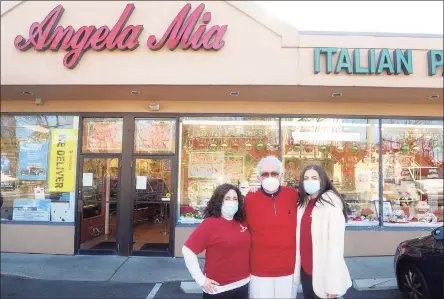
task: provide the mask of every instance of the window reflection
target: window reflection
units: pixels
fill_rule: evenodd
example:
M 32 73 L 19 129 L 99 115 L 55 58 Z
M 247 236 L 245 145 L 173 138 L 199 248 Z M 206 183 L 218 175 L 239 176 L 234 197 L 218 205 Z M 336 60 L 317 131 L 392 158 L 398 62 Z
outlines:
M 181 153 L 180 176 L 180 213 L 179 222 L 186 223 L 198 223 L 202 221 L 202 213 L 215 188 L 222 183 L 230 183 L 238 186 L 242 185 L 251 191 L 255 191 L 260 185 L 257 178 L 256 167 L 259 160 L 264 157 L 270 155 L 278 156 L 278 119 L 264 118 L 222 117 L 213 117 L 209 118 L 185 118 L 181 120 Z
M 443 193 L 443 121 L 417 120 L 383 120 L 382 125 L 383 150 L 384 198 L 391 203 L 392 212 L 384 221 L 384 225 L 391 226 L 396 225 L 437 226 L 438 221 L 442 223 L 444 206 Z
M 379 225 L 375 204 L 379 202 L 379 161 L 378 157 L 379 143 L 379 125 L 377 120 L 355 119 L 299 118 L 282 119 L 282 143 L 283 159 L 285 166 L 285 184 L 298 188 L 300 172 L 309 164 L 318 164 L 324 168 L 335 186 L 344 196 L 349 208 L 349 220 L 348 225 Z

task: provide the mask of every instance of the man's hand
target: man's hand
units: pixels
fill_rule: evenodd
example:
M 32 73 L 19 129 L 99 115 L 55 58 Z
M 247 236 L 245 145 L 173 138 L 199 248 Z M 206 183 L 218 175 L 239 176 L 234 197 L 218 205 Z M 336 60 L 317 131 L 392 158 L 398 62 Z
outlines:
M 207 278 L 204 283 L 202 287 L 205 291 L 206 293 L 211 294 L 215 292 L 216 292 L 216 286 L 217 286 L 221 285 L 217 282 L 208 278 Z

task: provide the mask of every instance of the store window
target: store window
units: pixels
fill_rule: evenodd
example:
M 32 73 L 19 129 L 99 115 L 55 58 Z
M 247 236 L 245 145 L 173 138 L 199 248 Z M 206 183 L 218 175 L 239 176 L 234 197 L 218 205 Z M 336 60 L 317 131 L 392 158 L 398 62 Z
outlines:
M 179 223 L 198 223 L 202 221 L 202 213 L 215 188 L 222 183 L 230 183 L 236 185 L 248 186 L 250 191 L 254 191 L 261 186 L 257 177 L 256 168 L 258 161 L 262 158 L 269 155 L 278 156 L 279 119 L 275 118 L 216 117 L 207 118 L 181 118 L 181 143 L 179 184 L 180 196 Z
M 74 222 L 75 210 L 75 191 L 77 156 L 78 132 L 79 116 L 45 115 L 19 116 L 1 115 L 1 193 L 2 199 L 1 220 L 8 221 Z
M 82 153 L 122 153 L 123 118 L 85 118 L 83 121 L 83 132 Z
M 343 195 L 348 206 L 348 225 L 379 225 L 378 215 L 379 195 L 379 121 L 367 119 L 342 119 L 320 118 L 288 118 L 282 120 L 282 138 L 281 143 L 283 160 L 285 167 L 284 184 L 298 188 L 301 171 L 308 165 L 317 164 L 324 168 L 338 191 Z
M 175 154 L 176 128 L 176 121 L 173 119 L 135 119 L 134 153 L 139 154 Z
M 382 127 L 383 153 L 382 151 L 384 186 L 384 226 L 442 226 L 444 205 L 443 192 L 443 120 L 382 120 Z

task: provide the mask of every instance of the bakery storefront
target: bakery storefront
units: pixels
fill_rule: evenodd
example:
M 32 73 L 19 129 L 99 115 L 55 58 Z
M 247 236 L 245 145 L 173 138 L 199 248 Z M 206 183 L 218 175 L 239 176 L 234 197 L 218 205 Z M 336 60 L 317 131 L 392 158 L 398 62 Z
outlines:
M 443 223 L 443 36 L 340 33 L 328 32 L 302 32 L 271 16 L 254 2 L 208 1 L 204 2 L 150 1 L 131 3 L 120 1 L 41 1 L 12 1 L 2 6 L 1 68 L 1 252 L 72 254 L 165 255 L 180 256 L 182 244 L 202 219 L 202 212 L 215 187 L 224 182 L 246 187 L 251 192 L 259 187 L 255 166 L 262 157 L 273 155 L 281 158 L 285 165 L 284 185 L 297 187 L 301 169 L 309 163 L 321 164 L 349 204 L 349 220 L 346 233 L 346 256 L 391 255 L 401 240 L 426 234 Z

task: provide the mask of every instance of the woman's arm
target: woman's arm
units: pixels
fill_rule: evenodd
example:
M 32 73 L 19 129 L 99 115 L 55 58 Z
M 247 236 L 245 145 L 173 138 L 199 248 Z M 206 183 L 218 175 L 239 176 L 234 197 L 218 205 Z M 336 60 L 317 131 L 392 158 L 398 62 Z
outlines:
M 341 269 L 341 264 L 344 258 L 344 246 L 345 224 L 345 219 L 342 210 L 342 201 L 334 194 L 328 194 L 333 202 L 334 206 L 329 206 L 328 219 L 328 239 L 327 258 L 325 272 L 325 291 L 329 294 L 340 294 L 343 290 L 341 289 L 343 285 L 342 281 L 344 278 L 339 272 Z
M 182 250 L 186 266 L 188 269 L 191 275 L 198 285 L 202 287 L 205 283 L 206 277 L 201 270 L 199 264 L 197 255 L 187 247 L 183 245 Z

